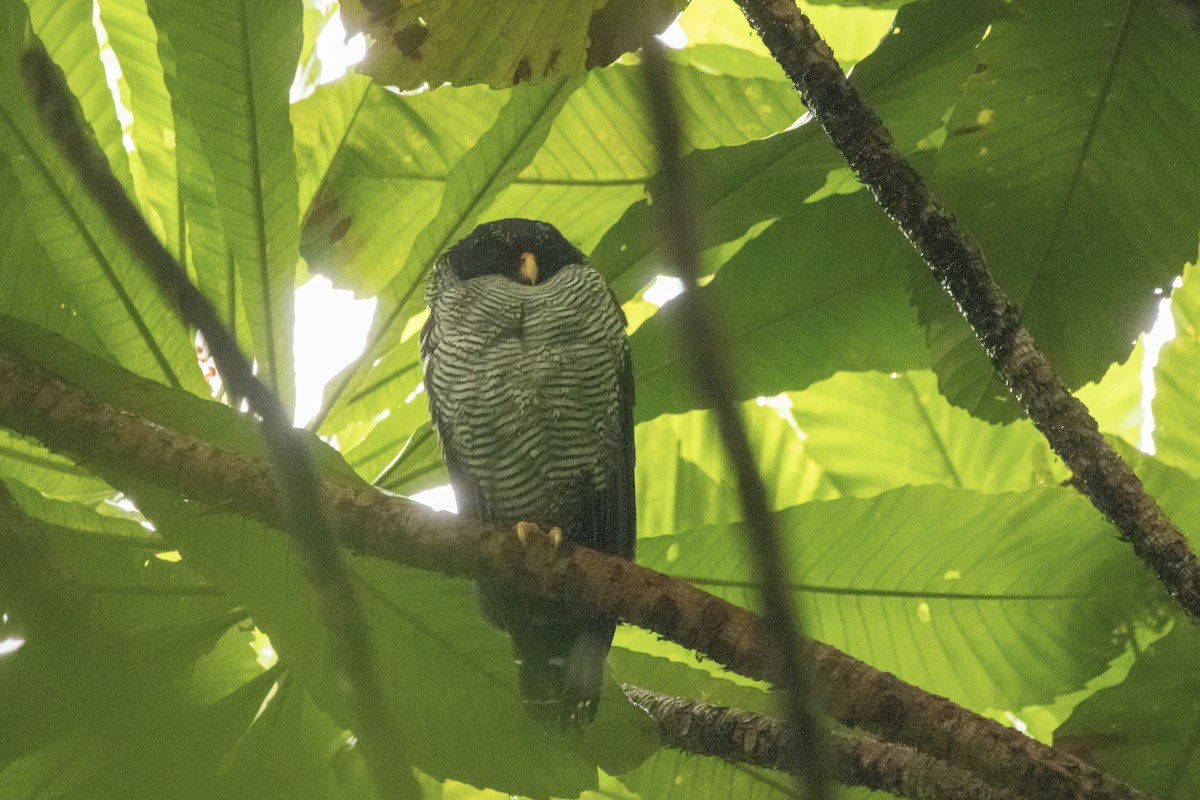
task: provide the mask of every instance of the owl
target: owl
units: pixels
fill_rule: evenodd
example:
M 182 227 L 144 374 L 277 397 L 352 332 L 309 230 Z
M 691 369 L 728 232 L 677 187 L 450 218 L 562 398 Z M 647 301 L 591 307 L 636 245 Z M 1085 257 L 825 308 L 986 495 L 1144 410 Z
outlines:
M 435 262 L 426 295 L 430 313 L 420 338 L 428 403 L 460 512 L 488 523 L 515 526 L 520 534 L 533 523 L 558 540 L 633 559 L 636 538 L 633 419 L 634 392 L 625 317 L 603 278 L 587 264 L 585 256 L 549 223 L 524 219 L 504 219 L 479 225 Z M 484 615 L 511 634 L 518 670 L 519 688 L 527 709 L 537 720 L 561 726 L 586 724 L 595 716 L 607 655 L 618 620 L 582 617 L 561 606 L 483 580 L 478 588 Z

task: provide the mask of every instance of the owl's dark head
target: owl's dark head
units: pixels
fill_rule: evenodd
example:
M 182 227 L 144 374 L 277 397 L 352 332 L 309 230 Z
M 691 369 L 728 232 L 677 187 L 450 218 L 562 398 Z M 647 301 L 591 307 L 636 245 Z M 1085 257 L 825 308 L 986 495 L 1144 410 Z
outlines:
M 502 275 L 521 283 L 532 285 L 546 281 L 568 264 L 585 264 L 585 255 L 570 243 L 554 226 L 546 222 L 517 218 L 509 218 L 481 224 L 446 252 L 444 261 L 462 281 L 486 275 Z

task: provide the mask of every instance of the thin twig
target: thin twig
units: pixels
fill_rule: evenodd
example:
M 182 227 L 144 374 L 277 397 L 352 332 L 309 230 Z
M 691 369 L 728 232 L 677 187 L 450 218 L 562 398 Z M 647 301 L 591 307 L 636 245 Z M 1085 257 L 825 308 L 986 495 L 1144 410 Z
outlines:
M 830 49 L 793 0 L 735 0 L 801 95 L 805 104 L 885 211 L 894 219 L 960 309 L 984 347 L 995 368 L 1054 450 L 1075 475 L 1075 484 L 1118 529 L 1196 623 L 1200 623 L 1200 563 L 1179 529 L 1169 520 L 1135 474 L 1100 435 L 1098 425 L 1082 402 L 1072 396 L 1018 317 L 1016 308 L 989 272 L 979 246 L 930 191 L 918 173 L 897 152 L 890 134 L 841 70 Z
M 23 67 L 27 85 L 44 124 L 91 197 L 96 201 L 185 324 L 201 331 L 224 382 L 234 396 L 246 398 L 252 410 L 261 418 L 264 442 L 283 501 L 283 527 L 297 544 L 332 643 L 336 659 L 344 673 L 368 765 L 382 792 L 391 797 L 420 797 L 420 791 L 412 770 L 406 767 L 400 730 L 388 707 L 378 700 L 384 696 L 368 626 L 354 593 L 351 573 L 340 552 L 319 500 L 318 483 L 306 441 L 294 428 L 279 398 L 254 375 L 251 365 L 210 301 L 190 283 L 186 271 L 160 242 L 110 170 L 109 162 L 77 116 L 75 103 L 61 70 L 37 45 L 24 53 Z
M 657 693 L 640 687 L 625 685 L 623 689 L 628 697 L 656 720 L 663 742 L 668 746 L 696 754 L 714 756 L 730 762 L 777 770 L 787 769 L 785 754 L 794 747 L 779 720 L 764 715 L 737 709 L 717 706 Z M 1018 794 L 990 786 L 975 775 L 905 746 L 887 743 L 858 732 L 831 730 L 830 734 L 832 775 L 840 784 L 869 788 L 919 800 L 1018 800 Z
M 363 482 L 349 483 L 345 477 L 320 481 L 320 498 L 339 541 L 354 551 L 399 564 L 461 577 L 505 582 L 537 596 L 566 604 L 581 614 L 620 618 L 697 652 L 746 677 L 782 683 L 778 655 L 759 616 L 688 584 L 620 558 L 584 548 L 523 547 L 508 528 L 491 527 L 454 515 L 435 512 L 407 499 L 385 494 Z M 209 506 L 277 526 L 283 517 L 284 500 L 268 464 L 109 406 L 33 365 L 38 357 L 0 348 L 0 426 L 34 438 L 81 463 L 119 489 L 129 480 L 152 483 L 202 507 Z M 1033 787 L 1039 800 L 1131 800 L 1144 796 L 1077 759 L 875 669 L 826 644 L 810 642 L 816 687 L 828 712 L 845 725 L 871 731 L 886 740 L 906 744 L 939 759 L 974 772 L 990 784 L 1027 792 Z
M 759 592 L 769 633 L 781 659 L 784 714 L 792 730 L 785 740 L 792 772 L 804 782 L 808 797 L 823 800 L 832 794 L 824 723 L 815 703 L 809 660 L 800 633 L 800 624 L 787 588 L 783 547 L 762 480 L 759 475 L 736 397 L 728 349 L 704 295 L 699 292 L 700 269 L 693 180 L 682 157 L 682 137 L 670 67 L 657 40 L 652 39 L 642 50 L 643 70 L 649 94 L 648 104 L 659 158 L 662 191 L 657 195 L 660 226 L 670 263 L 683 283 L 683 292 L 675 302 L 680 305 L 680 343 L 706 405 L 713 410 L 719 433 L 734 473 L 745 518 L 745 531 L 760 582 Z

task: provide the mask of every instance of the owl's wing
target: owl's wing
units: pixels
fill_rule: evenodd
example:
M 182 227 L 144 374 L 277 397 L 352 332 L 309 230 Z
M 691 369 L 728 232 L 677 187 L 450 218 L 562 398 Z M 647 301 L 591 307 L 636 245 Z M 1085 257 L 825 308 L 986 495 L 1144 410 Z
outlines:
M 443 411 L 439 396 L 434 387 L 435 381 L 429 379 L 430 374 L 438 368 L 438 343 L 436 335 L 435 312 L 431 303 L 431 312 L 420 334 L 420 350 L 426 377 L 425 386 L 432 423 L 438 437 L 456 501 L 458 513 L 486 521 L 488 517 L 484 495 L 478 482 L 472 479 L 456 450 L 453 422 Z
M 594 489 L 586 494 L 575 516 L 570 539 L 577 544 L 632 559 L 635 553 L 636 533 L 635 451 L 633 414 L 634 392 L 632 368 L 627 345 L 623 341 L 617 385 L 616 420 L 618 432 L 614 449 L 607 457 L 607 486 L 602 489 Z

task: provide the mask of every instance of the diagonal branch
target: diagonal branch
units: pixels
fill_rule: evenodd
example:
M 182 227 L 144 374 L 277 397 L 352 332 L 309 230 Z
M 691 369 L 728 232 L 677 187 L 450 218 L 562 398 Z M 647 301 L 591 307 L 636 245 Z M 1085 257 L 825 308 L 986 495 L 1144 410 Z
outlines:
M 454 515 L 438 513 L 365 484 L 325 478 L 319 486 L 320 501 L 340 542 L 355 551 L 401 564 L 469 578 L 486 575 L 572 607 L 580 613 L 618 617 L 696 651 L 745 676 L 781 683 L 781 666 L 760 617 L 682 581 L 591 549 L 522 545 L 509 529 L 490 527 Z M 32 437 L 82 463 L 120 488 L 122 476 L 159 485 L 183 497 L 281 526 L 285 501 L 266 462 L 233 453 L 98 401 L 5 351 L 0 349 L 0 425 Z M 875 669 L 826 644 L 809 642 L 815 687 L 826 711 L 845 725 L 870 731 L 884 740 L 904 744 L 977 775 L 988 784 L 1047 800 L 1133 800 L 1144 795 L 1077 759 Z
M 996 369 L 1056 453 L 1074 473 L 1074 483 L 1118 529 L 1196 623 L 1200 623 L 1200 563 L 1179 529 L 1169 520 L 1132 470 L 1104 440 L 1085 405 L 1071 394 L 1018 317 L 1016 308 L 989 272 L 979 246 L 932 194 L 918 173 L 897 153 L 889 132 L 846 77 L 829 48 L 793 0 L 735 0 L 855 173 L 926 261 L 972 327 Z
M 788 759 L 784 756 L 793 746 L 779 721 L 764 715 L 660 694 L 643 688 L 625 685 L 623 689 L 630 700 L 656 719 L 662 740 L 667 746 L 693 753 L 718 757 L 728 762 L 779 770 L 787 769 Z M 1015 800 L 1022 795 L 987 785 L 975 775 L 902 745 L 885 743 L 860 732 L 830 731 L 831 749 L 830 772 L 838 782 L 848 786 L 860 786 L 918 800 Z

